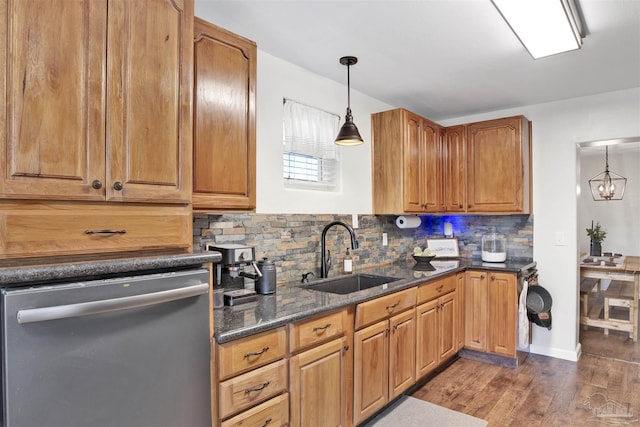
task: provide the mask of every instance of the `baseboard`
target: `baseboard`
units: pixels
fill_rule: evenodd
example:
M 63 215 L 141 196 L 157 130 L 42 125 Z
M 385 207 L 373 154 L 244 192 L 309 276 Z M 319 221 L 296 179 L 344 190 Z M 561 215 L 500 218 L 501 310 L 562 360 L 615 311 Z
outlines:
M 530 354 L 537 354 L 556 358 L 570 361 L 577 362 L 580 356 L 581 352 L 581 348 L 580 344 L 577 345 L 574 351 L 571 351 L 554 348 L 544 347 L 531 344 L 530 349 Z

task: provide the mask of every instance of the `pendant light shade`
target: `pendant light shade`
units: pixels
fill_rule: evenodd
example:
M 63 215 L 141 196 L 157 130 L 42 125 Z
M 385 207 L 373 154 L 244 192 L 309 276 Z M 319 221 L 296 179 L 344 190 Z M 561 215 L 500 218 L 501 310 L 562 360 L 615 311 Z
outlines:
M 625 191 L 627 179 L 613 172 L 609 172 L 608 155 L 608 146 L 605 146 L 605 171 L 595 176 L 589 180 L 589 185 L 594 201 L 622 200 Z
M 347 66 L 348 82 L 348 105 L 346 110 L 345 123 L 341 128 L 335 141 L 335 143 L 339 145 L 350 146 L 359 145 L 364 142 L 356 126 L 353 121 L 352 113 L 350 107 L 350 78 L 349 67 L 357 63 L 357 58 L 352 56 L 346 56 L 339 59 L 341 64 Z

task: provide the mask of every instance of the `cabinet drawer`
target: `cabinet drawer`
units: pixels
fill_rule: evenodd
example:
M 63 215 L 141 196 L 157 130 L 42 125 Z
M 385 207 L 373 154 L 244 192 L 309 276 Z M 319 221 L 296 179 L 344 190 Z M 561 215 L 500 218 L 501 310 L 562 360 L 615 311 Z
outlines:
M 121 204 L 59 203 L 52 202 L 44 203 L 33 202 L 14 203 L 0 203 L 0 257 L 11 258 L 54 256 L 131 251 L 171 249 L 181 249 L 190 250 L 192 245 L 192 221 L 189 206 L 148 206 Z
M 255 404 L 265 400 L 287 389 L 287 365 L 286 360 L 281 360 L 276 362 L 230 379 L 219 384 L 220 417 L 225 418 L 230 415 L 245 409 Z
M 310 345 L 320 343 L 332 338 L 343 335 L 344 331 L 344 310 L 316 317 L 296 323 L 290 325 L 289 334 L 290 332 L 290 351 L 292 352 Z
M 419 286 L 417 290 L 417 303 L 420 304 L 446 294 L 455 290 L 457 282 L 455 275 L 444 278 Z
M 273 427 L 279 427 L 288 425 L 289 421 L 289 415 L 288 394 L 286 393 L 254 407 L 222 423 L 221 427 L 260 427 L 264 426 Z
M 402 291 L 380 297 L 374 300 L 365 302 L 358 305 L 356 309 L 355 324 L 355 328 L 357 329 L 393 315 L 415 306 L 416 300 L 416 288 L 411 288 Z
M 286 349 L 286 332 L 284 327 L 283 327 L 227 343 L 218 345 L 218 362 L 219 380 L 223 380 L 242 372 L 262 366 L 281 358 L 285 355 Z

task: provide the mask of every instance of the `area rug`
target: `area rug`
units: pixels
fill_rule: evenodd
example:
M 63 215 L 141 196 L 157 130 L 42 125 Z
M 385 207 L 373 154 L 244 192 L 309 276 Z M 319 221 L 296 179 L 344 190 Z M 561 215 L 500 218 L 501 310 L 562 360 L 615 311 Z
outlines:
M 488 423 L 484 420 L 480 419 L 417 399 L 407 396 L 403 396 L 397 401 L 363 426 L 364 427 L 425 427 L 429 426 L 446 427 L 486 427 Z

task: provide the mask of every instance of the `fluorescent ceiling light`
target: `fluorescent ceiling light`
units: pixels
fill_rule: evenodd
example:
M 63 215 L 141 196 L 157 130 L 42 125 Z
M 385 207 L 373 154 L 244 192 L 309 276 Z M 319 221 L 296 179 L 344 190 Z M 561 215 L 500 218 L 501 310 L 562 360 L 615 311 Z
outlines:
M 569 51 L 579 49 L 582 43 L 582 29 L 580 21 L 574 14 L 575 6 L 571 0 L 492 0 L 492 2 L 524 46 L 534 59 Z

